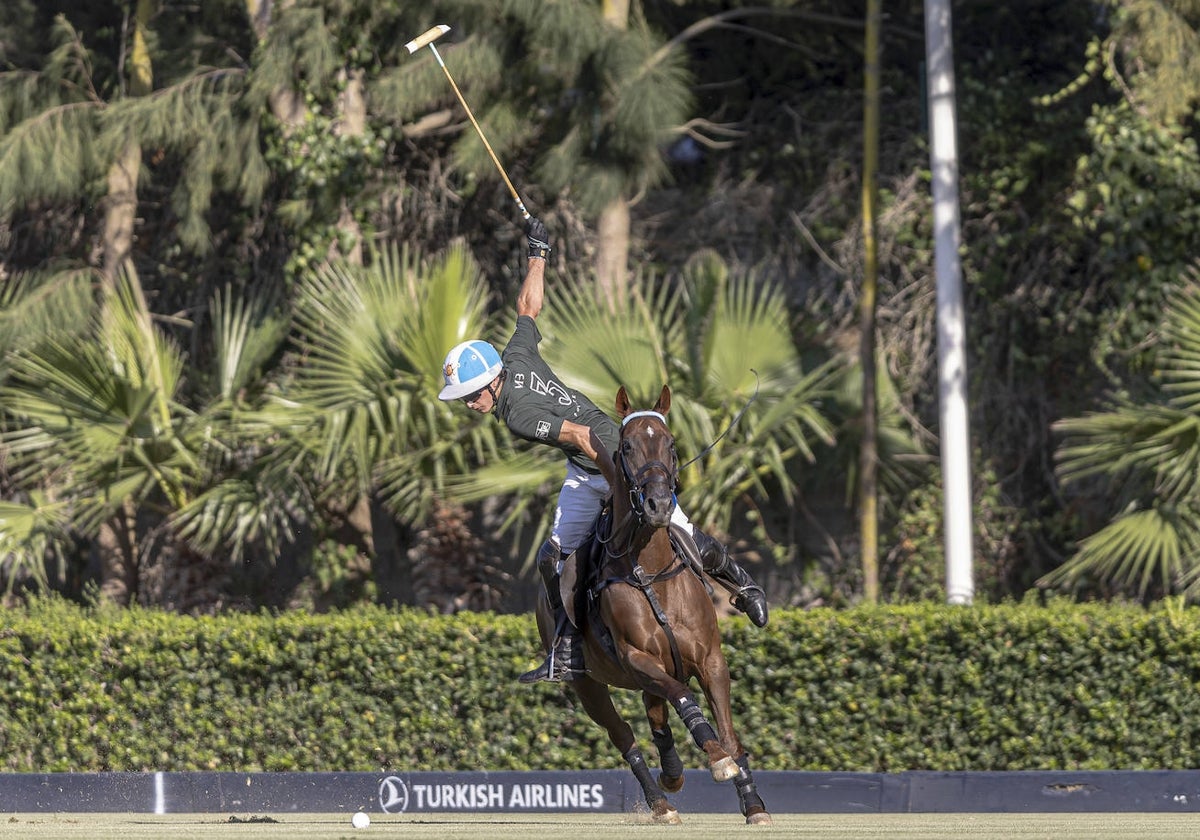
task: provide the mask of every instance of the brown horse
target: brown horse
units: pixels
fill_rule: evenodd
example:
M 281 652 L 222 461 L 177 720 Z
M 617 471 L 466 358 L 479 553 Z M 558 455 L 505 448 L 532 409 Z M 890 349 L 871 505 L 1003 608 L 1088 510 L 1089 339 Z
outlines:
M 563 601 L 584 637 L 586 674 L 569 683 L 590 717 L 604 728 L 633 771 L 656 822 L 680 823 L 679 814 L 663 793 L 681 790 L 685 777 L 670 725 L 669 710 L 674 707 L 698 747 L 705 753 L 713 779 L 734 781 L 742 813 L 749 824 L 771 824 L 771 818 L 757 792 L 746 753 L 733 726 L 730 704 L 730 675 L 723 653 L 712 597 L 699 572 L 699 561 L 682 559 L 673 546 L 668 527 L 675 504 L 677 462 L 673 437 L 665 420 L 670 407 L 670 390 L 665 385 L 652 411 L 632 411 L 624 386 L 616 394 L 616 410 L 623 421 L 616 455 L 600 452 L 599 465 L 613 490 L 610 528 L 572 558 L 573 564 L 590 547 L 592 574 L 570 566 L 563 572 Z M 615 711 L 609 686 L 640 691 L 653 739 L 659 753 L 661 770 L 656 787 L 630 725 Z M 543 593 L 537 609 L 538 626 L 547 651 L 553 645 L 555 626 L 553 614 Z M 688 686 L 694 677 L 702 690 L 716 725 L 715 733 Z

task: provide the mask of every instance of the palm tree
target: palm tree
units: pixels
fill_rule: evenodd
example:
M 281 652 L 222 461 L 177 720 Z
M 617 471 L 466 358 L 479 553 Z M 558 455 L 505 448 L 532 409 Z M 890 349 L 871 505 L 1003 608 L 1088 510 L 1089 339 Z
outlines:
M 294 502 L 304 484 L 297 475 L 261 456 L 272 447 L 272 431 L 255 437 L 257 427 L 242 420 L 269 385 L 265 376 L 286 335 L 288 322 L 265 292 L 243 300 L 226 290 L 211 301 L 212 334 L 203 357 L 213 359 L 213 366 L 185 364 L 184 355 L 151 322 L 136 276 L 122 272 L 117 285 L 104 293 L 90 330 L 48 336 L 12 354 L 12 372 L 3 389 L 6 429 L 1 440 L 11 460 L 14 491 L 0 514 L 0 547 L 40 583 L 47 583 L 37 572 L 46 556 L 71 554 L 74 539 L 95 540 L 102 559 L 101 594 L 114 600 L 147 599 L 144 576 L 154 547 L 159 566 L 177 561 L 220 570 L 241 559 L 247 547 L 260 544 L 274 557 L 306 510 Z M 204 606 L 196 593 L 167 590 L 157 593 L 172 604 Z M 57 294 L 60 316 L 81 293 L 70 288 Z M 37 310 L 27 302 L 23 310 L 32 315 Z M 45 284 L 56 289 L 61 278 Z
M 11 359 L 46 340 L 84 333 L 95 308 L 91 271 L 76 271 L 50 276 L 16 273 L 0 286 L 0 384 L 9 377 Z M 14 468 L 4 447 L 0 445 L 0 576 L 6 579 L 8 590 L 24 579 L 29 579 L 42 588 L 50 586 L 45 561 L 51 557 L 57 558 L 58 580 L 62 579 L 71 542 L 68 506 L 35 487 L 23 489 L 16 486 L 9 475 Z M 0 412 L 0 434 L 6 427 L 6 418 Z
M 137 577 L 143 554 L 137 519 L 146 513 L 159 518 L 186 502 L 194 486 L 203 431 L 194 422 L 194 415 L 177 401 L 183 374 L 183 355 L 160 332 L 147 328 L 149 317 L 136 276 L 122 271 L 115 286 L 107 287 L 90 334 L 51 339 L 12 357 L 9 377 L 0 389 L 0 402 L 8 420 L 1 440 L 12 462 L 11 473 L 15 485 L 30 497 L 68 505 L 73 532 L 95 540 L 102 558 L 102 595 L 124 603 L 137 593 Z M 24 552 L 28 558 L 45 546 L 34 541 Z M 38 538 L 38 529 L 26 528 L 25 537 Z
M 269 376 L 287 337 L 289 321 L 269 291 L 259 291 L 241 297 L 228 288 L 213 295 L 211 307 L 213 371 L 195 393 L 204 402 L 196 422 L 206 428 L 196 494 L 172 514 L 172 529 L 202 556 L 240 563 L 254 546 L 261 546 L 268 557 L 277 558 L 290 539 L 296 523 L 311 519 L 313 507 L 307 481 L 284 457 L 270 457 L 279 437 L 276 431 L 253 417 L 273 386 Z
M 261 407 L 241 418 L 237 426 L 252 439 L 273 439 L 256 463 L 277 490 L 321 531 L 343 530 L 362 555 L 377 559 L 371 512 L 377 505 L 412 530 L 426 523 L 439 504 L 442 482 L 506 446 L 506 438 L 495 425 L 480 425 L 436 400 L 445 350 L 469 337 L 490 336 L 486 310 L 486 291 L 477 265 L 463 246 L 452 246 L 442 258 L 425 263 L 399 247 L 369 251 L 365 265 L 339 259 L 299 276 L 291 336 L 293 351 Z M 232 481 L 210 491 L 208 505 L 237 505 L 252 499 L 252 488 Z M 384 581 L 379 581 L 384 601 L 399 597 Z M 235 534 L 212 532 L 209 538 L 229 539 Z
M 1200 414 L 1200 270 L 1192 268 L 1185 284 L 1168 297 L 1159 355 L 1159 387 L 1151 402 L 1141 402 L 1125 397 L 1115 398 L 1110 410 L 1062 420 L 1053 427 L 1064 439 L 1057 453 L 1057 473 L 1064 486 L 1100 487 L 1112 516 L 1107 523 L 1080 541 L 1076 554 L 1041 580 L 1044 586 L 1070 586 L 1093 580 L 1139 594 L 1181 592 L 1194 599 L 1200 588 Z

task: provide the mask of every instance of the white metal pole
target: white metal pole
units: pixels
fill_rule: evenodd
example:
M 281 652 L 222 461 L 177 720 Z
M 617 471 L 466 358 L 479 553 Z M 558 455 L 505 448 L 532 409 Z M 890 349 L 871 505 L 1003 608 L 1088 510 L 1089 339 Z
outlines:
M 925 12 L 935 249 L 941 457 L 943 477 L 947 603 L 971 604 L 974 596 L 972 530 L 972 506 L 967 401 L 967 378 L 965 326 L 959 246 L 961 241 L 959 206 L 955 101 L 950 0 L 925 0 Z

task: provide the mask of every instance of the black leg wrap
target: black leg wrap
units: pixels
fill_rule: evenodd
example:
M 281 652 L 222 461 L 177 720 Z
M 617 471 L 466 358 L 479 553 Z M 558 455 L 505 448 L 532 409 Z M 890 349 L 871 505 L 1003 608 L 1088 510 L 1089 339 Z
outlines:
M 686 694 L 672 702 L 681 718 L 691 734 L 696 745 L 702 749 L 706 742 L 717 739 L 716 733 L 704 717 L 700 708 L 691 694 Z
M 626 752 L 623 757 L 629 765 L 632 771 L 644 788 L 651 785 L 651 774 L 649 768 L 639 747 L 635 745 Z
M 623 756 L 629 765 L 642 790 L 648 805 L 652 806 L 654 802 L 665 798 L 654 783 L 651 772 L 639 747 L 635 745 L 628 750 Z
M 758 793 L 749 768 L 748 757 L 744 754 L 737 760 L 740 770 L 733 780 L 738 796 L 742 815 L 747 816 L 751 808 L 765 811 L 765 804 Z
M 661 730 L 652 730 L 652 737 L 659 754 L 661 769 L 664 775 L 671 779 L 675 779 L 682 776 L 684 768 L 682 761 L 676 749 L 673 734 L 669 728 Z

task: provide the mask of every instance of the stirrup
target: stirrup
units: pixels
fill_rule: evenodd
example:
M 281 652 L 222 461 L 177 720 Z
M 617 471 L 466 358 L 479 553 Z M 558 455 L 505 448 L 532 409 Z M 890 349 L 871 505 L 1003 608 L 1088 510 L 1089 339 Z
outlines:
M 540 666 L 519 676 L 518 681 L 523 684 L 530 684 L 543 681 L 554 682 L 570 681 L 581 677 L 586 673 L 581 646 L 576 643 L 582 640 L 574 634 L 562 634 L 557 639 L 552 649 Z

